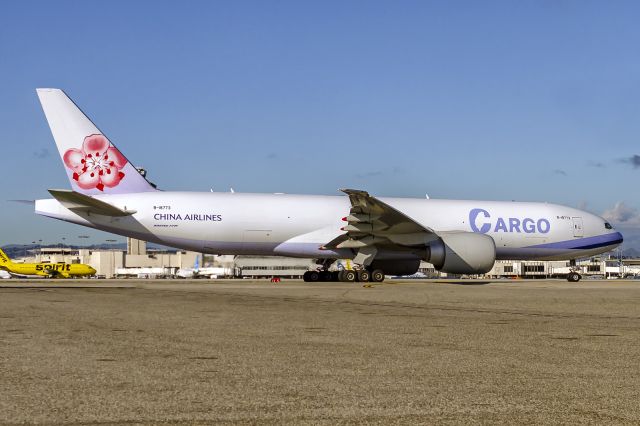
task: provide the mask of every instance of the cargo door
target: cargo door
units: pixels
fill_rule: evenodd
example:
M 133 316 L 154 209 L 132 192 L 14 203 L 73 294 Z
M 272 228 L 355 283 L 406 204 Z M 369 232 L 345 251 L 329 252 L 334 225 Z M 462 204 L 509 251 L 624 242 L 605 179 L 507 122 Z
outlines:
M 580 217 L 572 217 L 573 227 L 573 233 L 574 237 L 582 237 L 584 236 L 583 227 L 583 219 Z

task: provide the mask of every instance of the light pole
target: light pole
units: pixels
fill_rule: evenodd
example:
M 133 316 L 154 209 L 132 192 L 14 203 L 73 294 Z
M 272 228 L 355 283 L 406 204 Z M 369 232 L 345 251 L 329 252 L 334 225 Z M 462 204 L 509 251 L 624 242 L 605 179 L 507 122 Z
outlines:
M 618 252 L 618 256 L 619 274 L 619 278 L 622 279 L 623 277 L 623 271 L 624 271 L 622 259 L 623 258 L 622 253 L 622 248 L 620 247 L 617 248 Z
M 85 241 L 85 244 L 82 244 L 82 239 L 86 240 L 90 237 L 87 235 L 80 235 L 78 236 L 79 242 L 79 246 L 82 247 L 86 248 L 87 245 Z
M 111 248 L 109 249 L 112 254 L 111 259 L 111 269 L 112 271 L 110 279 L 113 275 L 115 275 L 115 253 L 113 248 Z M 109 243 L 113 243 L 117 241 L 118 240 L 112 239 L 106 239 L 105 241 Z

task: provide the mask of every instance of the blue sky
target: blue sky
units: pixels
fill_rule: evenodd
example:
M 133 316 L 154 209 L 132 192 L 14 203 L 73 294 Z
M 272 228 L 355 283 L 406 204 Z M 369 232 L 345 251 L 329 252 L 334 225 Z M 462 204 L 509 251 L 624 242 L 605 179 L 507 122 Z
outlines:
M 640 175 L 640 28 L 637 24 L 640 8 L 636 2 L 544 1 L 535 2 L 411 1 L 389 2 L 213 2 L 148 2 L 17 1 L 4 3 L 0 19 L 0 139 L 2 146 L 1 229 L 0 244 L 61 241 L 78 242 L 77 235 L 90 235 L 94 243 L 114 236 L 35 216 L 30 207 L 3 200 L 47 198 L 46 188 L 68 188 L 66 177 L 35 93 L 35 87 L 62 87 L 133 162 L 148 169 L 150 179 L 166 190 L 226 190 L 232 186 L 236 191 L 336 194 L 339 187 L 362 188 L 376 195 L 546 201 L 581 207 L 609 217 L 639 249 L 640 203 L 637 186 Z

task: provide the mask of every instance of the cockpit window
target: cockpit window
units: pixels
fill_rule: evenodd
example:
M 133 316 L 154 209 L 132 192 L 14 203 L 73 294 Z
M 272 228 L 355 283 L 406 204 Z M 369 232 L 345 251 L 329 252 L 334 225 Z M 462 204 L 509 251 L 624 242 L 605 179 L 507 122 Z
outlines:
M 609 230 L 613 229 L 612 225 L 610 224 L 611 223 L 605 222 L 604 227 L 605 225 L 605 228 Z

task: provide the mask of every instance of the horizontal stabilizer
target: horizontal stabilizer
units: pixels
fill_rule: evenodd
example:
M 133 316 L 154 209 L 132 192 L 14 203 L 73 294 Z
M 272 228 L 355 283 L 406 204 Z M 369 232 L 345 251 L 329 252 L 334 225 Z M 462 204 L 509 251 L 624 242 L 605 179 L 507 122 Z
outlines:
M 137 211 L 123 210 L 110 204 L 87 195 L 81 194 L 77 192 L 69 190 L 62 190 L 50 189 L 49 191 L 54 198 L 62 204 L 66 208 L 75 212 L 83 212 L 89 214 L 95 214 L 107 216 L 122 217 L 134 214 Z

